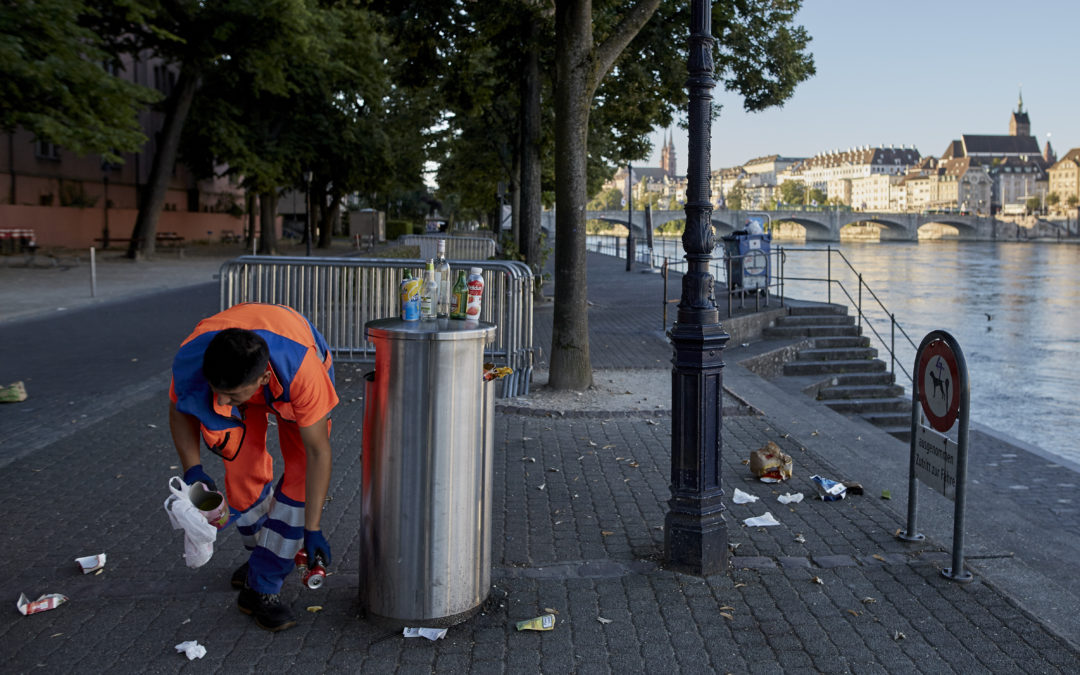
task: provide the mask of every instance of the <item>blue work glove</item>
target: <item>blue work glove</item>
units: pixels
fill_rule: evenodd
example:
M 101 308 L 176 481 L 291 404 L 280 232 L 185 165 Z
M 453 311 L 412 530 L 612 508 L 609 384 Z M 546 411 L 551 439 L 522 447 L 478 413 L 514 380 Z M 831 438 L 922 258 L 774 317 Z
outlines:
M 212 478 L 204 471 L 201 463 L 193 466 L 186 470 L 183 476 L 184 482 L 190 486 L 197 482 L 202 482 L 209 491 L 216 491 L 216 485 Z
M 330 546 L 320 530 L 313 531 L 304 529 L 304 547 L 307 553 L 310 566 L 314 564 L 316 557 L 321 558 L 325 566 L 329 567 L 331 560 L 331 551 Z

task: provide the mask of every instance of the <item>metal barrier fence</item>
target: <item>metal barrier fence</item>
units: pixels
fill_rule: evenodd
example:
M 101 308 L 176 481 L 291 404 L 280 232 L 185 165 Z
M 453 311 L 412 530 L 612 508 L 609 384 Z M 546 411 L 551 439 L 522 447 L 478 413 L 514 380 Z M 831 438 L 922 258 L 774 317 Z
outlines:
M 435 235 L 405 235 L 398 238 L 398 244 L 406 246 L 420 246 L 420 257 L 425 260 L 437 258 L 437 243 L 441 238 L 447 242 L 446 259 L 473 260 L 486 260 L 496 255 L 497 246 L 494 239 L 487 237 L 474 237 L 448 236 L 444 234 Z
M 222 309 L 244 302 L 262 302 L 288 305 L 305 315 L 325 337 L 336 359 L 343 362 L 374 362 L 374 348 L 364 335 L 364 326 L 369 320 L 399 316 L 399 291 L 403 268 L 419 275 L 427 262 L 421 259 L 242 256 L 223 263 L 220 274 L 220 305 Z M 485 357 L 496 364 L 509 366 L 514 372 L 500 380 L 502 398 L 528 394 L 534 361 L 533 334 L 533 275 L 524 263 L 505 260 L 449 260 L 454 279 L 458 270 L 477 266 L 483 270 L 485 289 L 480 320 L 497 325 L 495 342 L 486 347 Z

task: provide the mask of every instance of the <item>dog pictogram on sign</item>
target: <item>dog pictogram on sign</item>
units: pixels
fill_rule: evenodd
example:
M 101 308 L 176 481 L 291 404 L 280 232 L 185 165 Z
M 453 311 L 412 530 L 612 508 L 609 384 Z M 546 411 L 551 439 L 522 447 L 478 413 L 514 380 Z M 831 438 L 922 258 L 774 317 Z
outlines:
M 920 404 L 932 428 L 940 432 L 946 432 L 952 427 L 958 415 L 960 404 L 960 379 L 956 356 L 949 345 L 943 339 L 934 339 L 921 352 L 917 372 Z

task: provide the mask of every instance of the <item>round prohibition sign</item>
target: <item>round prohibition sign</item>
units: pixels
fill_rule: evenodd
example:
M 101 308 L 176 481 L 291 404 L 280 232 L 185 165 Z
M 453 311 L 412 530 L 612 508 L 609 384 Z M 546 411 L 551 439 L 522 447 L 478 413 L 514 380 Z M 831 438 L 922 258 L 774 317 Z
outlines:
M 917 373 L 919 380 L 919 398 L 921 406 L 932 428 L 944 433 L 952 427 L 958 416 L 960 404 L 960 381 L 956 355 L 944 340 L 938 338 L 931 341 L 921 352 Z

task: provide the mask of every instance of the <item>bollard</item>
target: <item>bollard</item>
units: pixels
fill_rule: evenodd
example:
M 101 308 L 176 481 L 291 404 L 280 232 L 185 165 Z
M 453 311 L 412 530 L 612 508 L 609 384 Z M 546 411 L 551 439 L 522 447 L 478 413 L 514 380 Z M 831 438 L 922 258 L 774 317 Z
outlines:
M 94 247 L 90 247 L 89 251 L 90 261 L 91 292 L 91 298 L 96 297 L 96 272 L 95 249 Z

